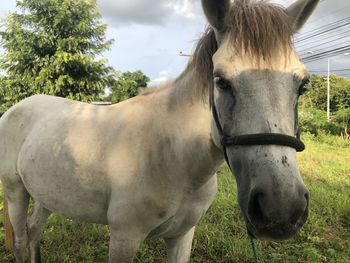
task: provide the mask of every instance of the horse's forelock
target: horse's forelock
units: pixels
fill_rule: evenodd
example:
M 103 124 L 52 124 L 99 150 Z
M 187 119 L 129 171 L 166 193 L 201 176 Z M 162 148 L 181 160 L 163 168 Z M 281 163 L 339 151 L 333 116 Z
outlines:
M 237 53 L 243 52 L 258 63 L 262 59 L 266 62 L 272 61 L 277 49 L 282 54 L 287 55 L 292 45 L 292 41 L 293 29 L 290 20 L 283 7 L 263 1 L 247 0 L 235 0 L 232 5 L 226 18 L 226 23 L 225 33 L 229 39 L 233 49 Z M 210 28 L 208 28 L 198 43 L 192 58 L 188 66 L 187 70 L 195 69 L 195 73 L 198 77 L 198 87 L 203 98 L 207 98 L 208 90 L 213 84 L 213 63 L 212 58 L 218 48 L 214 30 Z
M 268 61 L 273 60 L 277 50 L 284 52 L 289 51 L 292 44 L 293 27 L 288 16 L 283 7 L 275 4 L 267 3 L 266 1 L 244 0 L 235 0 L 232 5 L 228 14 L 226 17 L 226 32 L 233 47 L 236 52 L 243 52 L 259 61 L 261 58 L 268 62 Z

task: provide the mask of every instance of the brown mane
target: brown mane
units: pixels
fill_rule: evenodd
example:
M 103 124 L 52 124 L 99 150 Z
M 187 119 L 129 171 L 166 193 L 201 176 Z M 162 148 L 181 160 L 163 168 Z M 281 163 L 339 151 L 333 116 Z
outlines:
M 258 61 L 262 58 L 266 61 L 271 61 L 278 50 L 283 54 L 289 50 L 292 45 L 292 40 L 293 30 L 288 16 L 282 6 L 269 3 L 263 0 L 259 1 L 253 0 L 235 0 L 230 9 L 229 13 L 226 17 L 226 27 L 224 33 L 229 39 L 235 52 L 239 53 L 243 52 L 251 58 Z M 213 85 L 213 65 L 212 58 L 218 47 L 213 29 L 209 27 L 199 41 L 195 50 L 192 58 L 185 72 L 193 70 L 199 82 L 198 88 L 202 94 L 203 98 L 207 98 L 208 85 Z M 184 76 L 181 75 L 178 80 Z

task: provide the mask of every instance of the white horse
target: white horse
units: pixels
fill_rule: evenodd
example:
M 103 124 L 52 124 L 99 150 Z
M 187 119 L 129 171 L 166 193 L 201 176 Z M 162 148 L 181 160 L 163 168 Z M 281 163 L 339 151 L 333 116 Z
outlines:
M 256 238 L 278 240 L 291 238 L 307 219 L 308 193 L 297 169 L 295 149 L 277 142 L 232 146 L 221 144 L 223 133 L 232 136 L 257 133 L 284 134 L 290 137 L 296 135 L 296 108 L 299 92 L 309 75 L 292 46 L 292 35 L 301 28 L 319 1 L 315 0 L 300 0 L 286 9 L 269 3 L 244 0 L 202 0 L 202 5 L 211 26 L 199 42 L 193 57 L 185 71 L 173 82 L 158 90 L 144 94 L 113 106 L 101 107 L 60 98 L 41 95 L 28 98 L 9 109 L 0 120 L 0 175 L 8 205 L 9 218 L 13 226 L 15 239 L 14 250 L 17 262 L 24 262 L 28 243 L 32 262 L 40 262 L 39 236 L 51 211 L 81 221 L 109 225 L 110 233 L 109 262 L 131 262 L 140 244 L 148 237 L 161 237 L 165 239 L 169 262 L 188 262 L 196 224 L 209 207 L 215 197 L 217 182 L 215 172 L 224 160 L 223 150 L 236 176 L 239 202 L 249 230 Z M 27 216 L 29 198 L 35 201 L 33 212 Z M 217 120 L 213 119 L 211 106 L 215 106 Z M 208 103 L 210 93 L 212 103 Z

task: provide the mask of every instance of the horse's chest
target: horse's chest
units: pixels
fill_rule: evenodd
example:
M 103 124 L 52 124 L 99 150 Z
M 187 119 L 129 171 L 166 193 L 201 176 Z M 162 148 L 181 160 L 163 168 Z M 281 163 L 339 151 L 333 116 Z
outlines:
M 181 204 L 175 214 L 169 216 L 162 222 L 149 234 L 148 238 L 159 237 L 166 237 L 171 238 L 185 233 L 194 226 L 195 226 L 211 205 L 216 193 L 216 175 L 206 187 L 198 192 L 194 193 L 190 196 L 186 197 L 181 203 Z

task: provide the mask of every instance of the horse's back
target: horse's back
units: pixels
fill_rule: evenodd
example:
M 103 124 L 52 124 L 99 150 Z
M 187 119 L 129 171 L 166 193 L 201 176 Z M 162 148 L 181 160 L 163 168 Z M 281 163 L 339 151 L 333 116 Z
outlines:
M 76 103 L 76 102 L 62 98 L 44 95 L 36 95 L 23 100 L 12 107 L 0 118 L 0 134 L 12 134 L 12 136 L 18 138 L 20 135 L 29 133 L 31 127 L 41 120 L 54 111 L 60 111 L 66 105 L 72 104 Z

